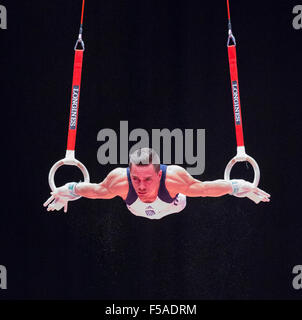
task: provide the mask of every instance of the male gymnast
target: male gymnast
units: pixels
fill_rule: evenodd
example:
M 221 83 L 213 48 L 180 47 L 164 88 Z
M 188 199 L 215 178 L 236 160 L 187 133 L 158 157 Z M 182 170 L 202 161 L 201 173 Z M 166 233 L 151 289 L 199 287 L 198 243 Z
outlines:
M 67 212 L 68 201 L 76 200 L 82 197 L 93 199 L 111 199 L 117 196 L 121 197 L 125 202 L 128 209 L 135 215 L 151 219 L 159 219 L 170 214 L 177 213 L 183 210 L 186 205 L 186 197 L 217 197 L 229 194 L 239 197 L 246 197 L 249 193 L 253 193 L 261 201 L 266 202 L 270 202 L 270 195 L 246 181 L 241 179 L 205 181 L 203 182 L 193 178 L 185 169 L 177 165 L 162 165 L 158 155 L 153 149 L 147 148 L 141 148 L 129 155 L 129 168 L 117 168 L 111 171 L 101 183 L 70 182 L 58 188 L 51 192 L 51 196 L 44 204 L 48 211 L 61 210 L 64 206 L 64 212 Z

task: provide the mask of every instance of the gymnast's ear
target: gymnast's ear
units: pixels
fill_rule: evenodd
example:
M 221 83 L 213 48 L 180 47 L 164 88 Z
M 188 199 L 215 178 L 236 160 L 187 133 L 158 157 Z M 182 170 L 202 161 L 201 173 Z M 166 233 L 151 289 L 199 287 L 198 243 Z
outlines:
M 162 176 L 162 170 L 159 170 L 158 175 L 159 178 L 163 177 Z

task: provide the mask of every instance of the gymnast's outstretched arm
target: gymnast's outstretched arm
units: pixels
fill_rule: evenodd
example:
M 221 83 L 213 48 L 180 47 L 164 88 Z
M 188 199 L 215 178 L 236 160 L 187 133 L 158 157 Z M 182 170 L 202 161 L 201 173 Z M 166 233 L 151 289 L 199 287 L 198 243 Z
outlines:
M 168 190 L 171 194 L 178 192 L 183 194 L 189 197 L 217 197 L 222 196 L 228 194 L 235 195 L 240 197 L 244 197 L 247 193 L 251 192 L 255 192 L 264 202 L 268 202 L 270 195 L 262 190 L 254 186 L 250 183 L 244 180 L 230 180 L 230 181 L 219 179 L 220 180 L 208 181 L 202 182 L 192 177 L 183 167 L 172 165 L 167 168 L 166 186 Z
M 125 168 L 116 168 L 110 172 L 104 180 L 100 184 L 82 182 L 78 183 L 74 182 L 68 183 L 61 187 L 57 188 L 51 193 L 51 197 L 43 204 L 47 209 L 49 211 L 59 210 L 63 208 L 66 213 L 67 211 L 68 202 L 76 200 L 83 196 L 84 197 L 94 199 L 111 199 L 117 196 L 126 197 L 129 189 L 127 177 L 127 173 Z
M 127 195 L 129 186 L 128 185 L 127 174 L 125 168 L 116 168 L 110 172 L 104 180 L 100 183 L 87 183 L 83 182 L 75 184 L 74 189 L 74 193 L 77 195 L 93 199 L 111 199 L 117 196 L 122 196 Z

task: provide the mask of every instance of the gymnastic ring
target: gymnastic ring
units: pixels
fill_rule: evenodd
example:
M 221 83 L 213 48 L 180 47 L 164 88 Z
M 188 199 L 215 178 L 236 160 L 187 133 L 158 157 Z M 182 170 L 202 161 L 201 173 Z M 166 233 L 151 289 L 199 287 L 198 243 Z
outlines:
M 58 168 L 64 165 L 66 165 L 77 166 L 81 171 L 84 177 L 84 182 L 90 182 L 90 177 L 88 171 L 84 165 L 79 161 L 74 158 L 65 158 L 58 161 L 54 164 L 50 170 L 48 178 L 49 185 L 52 191 L 53 191 L 57 188 L 54 181 L 54 177 L 56 172 Z
M 258 186 L 260 179 L 260 170 L 258 165 L 256 161 L 251 157 L 246 154 L 240 155 L 237 154 L 237 155 L 230 160 L 225 169 L 224 174 L 224 179 L 226 180 L 230 180 L 230 173 L 235 163 L 240 162 L 246 161 L 250 163 L 252 166 L 254 170 L 254 175 L 253 186 L 256 187 Z

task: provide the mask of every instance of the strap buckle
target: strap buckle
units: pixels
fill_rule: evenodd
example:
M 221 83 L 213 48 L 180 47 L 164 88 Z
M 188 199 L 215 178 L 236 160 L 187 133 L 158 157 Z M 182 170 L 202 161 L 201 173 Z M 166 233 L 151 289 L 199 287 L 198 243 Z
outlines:
M 233 30 L 229 29 L 228 39 L 227 44 L 227 46 L 230 46 L 230 41 L 233 41 L 233 43 L 236 47 L 236 41 L 234 35 L 233 36 L 232 31 Z
M 80 44 L 82 48 L 83 52 L 85 49 L 84 41 L 82 40 L 82 36 L 80 33 L 79 36 L 77 40 L 75 45 L 74 50 L 77 50 L 78 45 Z

